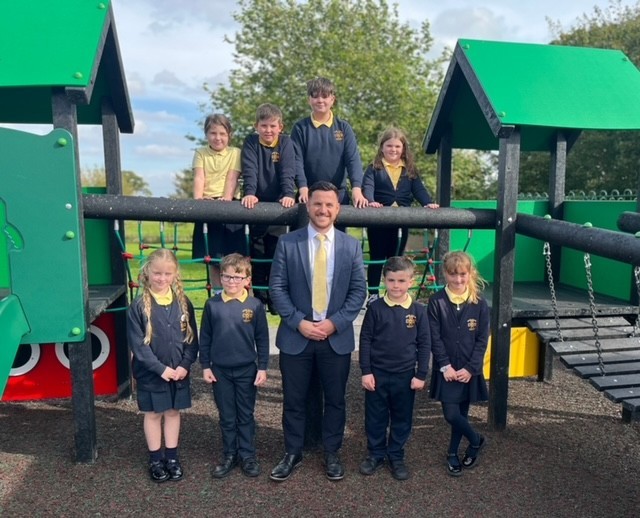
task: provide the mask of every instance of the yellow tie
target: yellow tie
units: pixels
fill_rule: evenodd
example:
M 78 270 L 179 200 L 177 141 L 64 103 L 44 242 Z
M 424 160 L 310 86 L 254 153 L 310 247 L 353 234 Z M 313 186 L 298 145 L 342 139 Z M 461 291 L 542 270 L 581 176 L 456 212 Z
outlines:
M 326 236 L 322 234 L 317 234 L 316 237 L 319 242 L 316 251 L 314 259 L 312 290 L 312 308 L 318 313 L 323 313 L 327 308 L 327 255 L 324 243 Z

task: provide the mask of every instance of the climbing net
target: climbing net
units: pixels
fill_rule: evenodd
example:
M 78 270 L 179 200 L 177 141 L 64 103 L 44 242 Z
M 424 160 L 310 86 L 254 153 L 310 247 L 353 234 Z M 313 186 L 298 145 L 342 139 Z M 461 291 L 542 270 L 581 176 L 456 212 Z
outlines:
M 202 273 L 194 277 L 182 275 L 185 291 L 205 290 L 207 298 L 222 287 L 212 285 L 210 265 L 219 264 L 221 259 L 208 256 L 197 258 L 186 258 L 191 250 L 191 246 L 185 247 L 179 232 L 179 223 L 158 222 L 159 239 L 151 242 L 146 235 L 142 220 L 137 222 L 137 243 L 135 252 L 128 250 L 118 221 L 114 221 L 114 232 L 121 251 L 121 255 L 125 265 L 129 295 L 131 300 L 137 296 L 139 284 L 132 265 L 140 266 L 152 250 L 160 248 L 170 249 L 176 254 L 185 255 L 177 261 L 182 265 L 203 265 Z M 411 289 L 416 300 L 428 300 L 429 296 L 444 287 L 437 279 L 437 266 L 442 262 L 435 259 L 435 253 L 438 247 L 439 235 L 437 230 L 431 231 L 422 231 L 423 247 L 405 250 L 403 255 L 410 257 L 416 266 L 416 281 Z M 361 240 L 363 250 L 365 267 L 384 264 L 385 260 L 372 260 L 369 253 L 366 229 L 363 229 Z M 251 257 L 250 253 L 250 241 L 249 226 L 245 224 L 245 254 L 251 258 L 252 264 L 271 263 L 273 259 Z M 208 231 L 205 223 L 203 233 L 206 249 L 208 249 Z M 471 240 L 472 232 L 470 229 L 464 249 L 466 250 Z M 266 290 L 269 286 L 252 285 L 252 288 Z M 397 242 L 399 251 L 402 229 L 400 229 Z M 384 284 L 369 287 L 371 288 L 384 289 Z

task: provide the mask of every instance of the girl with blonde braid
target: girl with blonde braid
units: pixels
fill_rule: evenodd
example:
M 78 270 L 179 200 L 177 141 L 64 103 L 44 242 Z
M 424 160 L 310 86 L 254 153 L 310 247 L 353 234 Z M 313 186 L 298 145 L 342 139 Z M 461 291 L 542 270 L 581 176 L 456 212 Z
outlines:
M 149 452 L 149 474 L 153 482 L 176 481 L 182 479 L 183 472 L 178 456 L 178 443 L 180 428 L 180 410 L 191 407 L 191 397 L 189 371 L 198 354 L 197 331 L 193 305 L 184 293 L 179 272 L 178 262 L 172 251 L 165 249 L 158 249 L 151 254 L 141 269 L 139 278 L 142 294 L 131 303 L 127 316 L 127 333 L 129 346 L 133 353 L 132 371 L 137 383 L 137 395 L 138 407 L 144 414 L 144 432 Z M 164 456 L 161 448 L 163 432 L 165 445 Z

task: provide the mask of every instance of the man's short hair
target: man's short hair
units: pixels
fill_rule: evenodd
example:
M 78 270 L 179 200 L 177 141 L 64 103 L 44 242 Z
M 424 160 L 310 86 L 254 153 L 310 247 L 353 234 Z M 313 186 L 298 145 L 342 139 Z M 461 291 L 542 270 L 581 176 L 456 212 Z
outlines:
M 308 197 L 310 198 L 312 194 L 316 191 L 333 191 L 339 199 L 339 192 L 337 187 L 333 183 L 326 181 L 317 181 L 309 187 Z

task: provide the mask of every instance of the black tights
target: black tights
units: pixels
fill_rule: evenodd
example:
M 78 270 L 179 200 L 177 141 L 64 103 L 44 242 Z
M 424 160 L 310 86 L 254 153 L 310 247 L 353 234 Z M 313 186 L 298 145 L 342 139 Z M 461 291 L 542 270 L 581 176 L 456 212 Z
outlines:
M 470 404 L 468 401 L 459 403 L 450 403 L 442 402 L 442 407 L 445 420 L 451 425 L 451 434 L 448 454 L 457 454 L 462 437 L 466 437 L 471 445 L 477 445 L 479 441 L 479 435 L 472 427 L 468 420 L 468 415 Z

